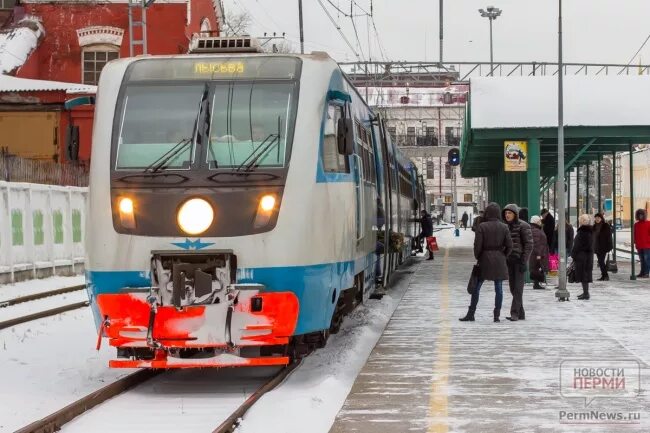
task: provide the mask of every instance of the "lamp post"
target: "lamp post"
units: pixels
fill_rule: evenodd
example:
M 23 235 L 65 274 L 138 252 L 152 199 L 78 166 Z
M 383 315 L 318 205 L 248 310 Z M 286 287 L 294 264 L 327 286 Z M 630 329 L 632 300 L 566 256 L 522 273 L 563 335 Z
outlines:
M 479 13 L 480 13 L 482 17 L 489 19 L 490 29 L 490 76 L 493 76 L 494 69 L 493 62 L 493 27 L 492 23 L 495 19 L 501 15 L 502 10 L 497 8 L 493 6 L 488 6 L 486 10 L 483 9 L 479 9 Z
M 557 184 L 559 209 L 558 210 L 558 238 L 559 258 L 558 287 L 555 295 L 559 300 L 564 301 L 568 300 L 570 295 L 566 286 L 566 252 L 565 213 L 564 175 L 565 171 L 564 150 L 564 138 L 563 87 L 563 61 L 562 20 L 562 0 L 559 0 L 558 30 L 558 151 Z M 570 202 L 568 205 L 570 210 Z

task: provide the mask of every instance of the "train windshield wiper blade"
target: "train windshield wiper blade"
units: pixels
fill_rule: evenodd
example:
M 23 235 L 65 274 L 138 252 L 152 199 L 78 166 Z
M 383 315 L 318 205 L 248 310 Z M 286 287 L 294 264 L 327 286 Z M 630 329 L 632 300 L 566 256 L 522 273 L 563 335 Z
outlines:
M 279 143 L 279 135 L 274 133 L 270 133 L 264 140 L 235 170 L 237 172 L 241 171 L 243 167 L 245 172 L 251 171 L 256 168 L 256 163 L 266 156 L 271 149 L 274 144 Z
M 151 163 L 142 173 L 155 173 L 168 167 L 175 157 L 185 150 L 188 146 L 192 144 L 193 140 L 192 138 L 184 138 L 176 144 L 168 151 L 162 155 L 156 160 Z

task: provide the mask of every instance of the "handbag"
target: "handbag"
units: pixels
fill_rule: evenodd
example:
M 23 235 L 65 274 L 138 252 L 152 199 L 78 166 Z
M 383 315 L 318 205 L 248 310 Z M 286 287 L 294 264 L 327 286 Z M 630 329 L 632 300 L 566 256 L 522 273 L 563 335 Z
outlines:
M 616 260 L 610 260 L 609 256 L 609 252 L 607 255 L 606 263 L 606 267 L 607 271 L 612 273 L 616 273 L 618 272 L 618 268 Z
M 575 283 L 577 282 L 576 278 L 576 274 L 575 263 L 571 262 L 567 268 L 567 281 L 570 283 Z
M 439 247 L 438 246 L 436 237 L 432 236 L 431 237 L 427 237 L 427 247 L 431 252 L 439 251 Z
M 535 266 L 531 268 L 530 272 L 530 276 L 531 280 L 538 281 L 545 281 L 545 275 L 540 261 L 536 259 L 535 264 Z
M 480 268 L 478 264 L 478 263 L 473 266 L 470 278 L 467 286 L 467 290 L 468 294 L 472 295 L 475 293 L 478 283 L 480 280 Z

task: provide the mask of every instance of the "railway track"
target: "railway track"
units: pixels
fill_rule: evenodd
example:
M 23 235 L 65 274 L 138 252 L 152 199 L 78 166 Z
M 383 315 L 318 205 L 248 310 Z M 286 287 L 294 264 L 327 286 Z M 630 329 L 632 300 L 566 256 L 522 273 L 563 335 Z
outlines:
M 89 305 L 88 301 L 82 301 L 47 309 L 33 313 L 24 315 L 6 320 L 0 322 L 0 330 L 31 321 L 63 313 L 69 311 L 85 307 Z M 85 285 L 78 285 L 45 292 L 37 293 L 3 301 L 0 301 L 0 308 L 5 308 L 29 302 L 38 301 L 46 298 L 80 291 L 85 289 Z
M 110 399 L 126 393 L 130 390 L 162 373 L 162 370 L 139 370 L 112 383 L 82 398 L 55 412 L 16 431 L 15 433 L 51 433 L 61 430 L 64 425 Z M 216 428 L 211 433 L 231 433 L 235 431 L 242 416 L 265 394 L 279 385 L 301 363 L 293 363 L 279 371 L 266 381 L 227 417 L 217 425 L 219 421 L 215 421 Z

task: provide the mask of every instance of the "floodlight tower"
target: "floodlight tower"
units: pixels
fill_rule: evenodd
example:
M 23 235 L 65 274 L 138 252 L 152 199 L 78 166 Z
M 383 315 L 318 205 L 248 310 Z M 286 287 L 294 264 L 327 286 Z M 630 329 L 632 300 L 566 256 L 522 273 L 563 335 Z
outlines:
M 486 10 L 482 9 L 479 9 L 479 13 L 480 13 L 482 17 L 489 19 L 490 29 L 490 76 L 492 76 L 494 71 L 493 60 L 493 26 L 492 24 L 494 20 L 502 14 L 502 10 L 497 8 L 493 6 L 488 6 Z

